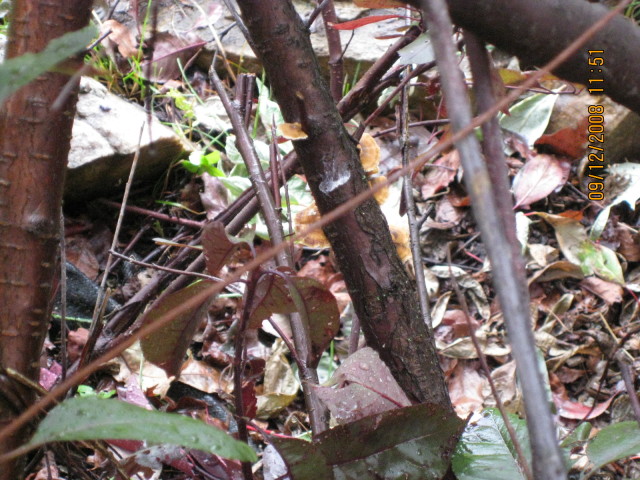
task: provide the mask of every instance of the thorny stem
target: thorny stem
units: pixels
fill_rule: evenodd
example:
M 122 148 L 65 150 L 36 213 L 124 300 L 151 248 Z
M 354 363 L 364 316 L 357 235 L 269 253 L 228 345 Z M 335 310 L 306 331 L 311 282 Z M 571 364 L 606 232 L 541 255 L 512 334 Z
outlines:
M 90 331 L 87 341 L 83 348 L 79 363 L 80 366 L 84 364 L 94 347 L 102 330 L 102 320 L 100 317 L 102 313 L 102 307 L 106 300 L 105 295 L 106 285 L 113 261 L 113 256 L 109 253 L 100 285 L 94 309 Z M 142 136 L 144 131 L 145 123 L 143 122 L 140 129 L 139 137 L 137 147 L 123 195 L 123 199 L 112 241 L 111 250 L 115 251 L 117 246 L 120 232 L 124 218 L 125 208 L 133 181 L 141 149 Z M 148 123 L 148 128 L 151 129 L 151 123 Z
M 256 287 L 260 274 L 255 271 L 251 271 L 245 292 L 244 304 L 241 318 L 236 332 L 234 345 L 235 349 L 235 353 L 233 362 L 234 370 L 233 374 L 234 382 L 234 400 L 236 412 L 236 417 L 239 440 L 247 444 L 249 439 L 245 417 L 242 380 L 246 360 L 245 343 L 245 334 L 248 323 L 249 315 L 251 311 Z M 250 462 L 242 462 L 242 469 L 245 480 L 253 480 L 253 475 Z
M 177 316 L 199 305 L 207 298 L 222 291 L 226 286 L 240 280 L 243 275 L 259 266 L 287 247 L 285 244 L 276 245 L 260 254 L 251 261 L 228 276 L 225 281 L 213 285 L 169 312 L 161 316 L 152 324 L 146 325 L 100 356 L 74 373 L 55 387 L 39 400 L 27 408 L 7 426 L 0 431 L 0 440 L 6 439 L 44 410 L 52 405 L 72 387 L 96 371 L 105 363 L 120 354 L 140 339 L 162 328 Z M 572 55 L 620 12 L 624 2 L 595 23 L 551 61 L 536 72 L 521 85 L 488 110 L 478 116 L 464 128 L 423 154 L 417 157 L 406 166 L 390 175 L 385 182 L 381 182 L 373 187 L 362 192 L 325 215 L 320 219 L 292 237 L 291 241 L 303 238 L 312 232 L 323 227 L 397 180 L 408 171 L 418 168 L 429 160 L 472 132 L 518 98 L 520 94 L 538 82 L 542 76 L 554 69 Z M 0 464 L 8 459 L 8 455 L 0 456 Z
M 342 56 L 343 56 L 340 36 L 340 32 L 330 25 L 338 22 L 333 0 L 329 0 L 323 3 L 322 12 L 329 52 L 329 58 L 328 62 L 330 74 L 330 91 L 333 98 L 336 103 L 342 98 L 344 79 L 343 63 Z
M 274 246 L 288 247 L 290 243 L 285 243 L 282 224 L 278 215 L 255 149 L 237 109 L 231 103 L 221 82 L 212 66 L 210 70 L 210 78 L 229 116 L 236 135 L 236 145 L 244 160 L 250 175 L 253 186 L 260 203 L 270 238 Z M 297 312 L 289 315 L 294 343 L 299 357 L 304 360 L 305 368 L 300 370 L 304 378 L 302 384 L 303 394 L 308 408 L 310 422 L 314 435 L 326 430 L 327 426 L 325 420 L 324 409 L 312 386 L 318 384 L 318 377 L 316 369 L 308 367 L 311 358 L 311 343 L 309 333 L 309 326 Z M 293 269 L 294 265 L 292 259 L 283 247 L 276 255 L 276 264 Z M 277 177 L 272 180 L 277 185 Z

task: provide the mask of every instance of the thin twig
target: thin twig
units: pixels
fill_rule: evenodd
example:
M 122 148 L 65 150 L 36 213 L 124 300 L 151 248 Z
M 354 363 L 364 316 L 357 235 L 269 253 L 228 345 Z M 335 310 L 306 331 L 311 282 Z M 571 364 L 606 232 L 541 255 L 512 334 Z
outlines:
M 64 213 L 61 206 L 60 213 L 60 274 L 60 296 L 61 300 L 60 309 L 61 324 L 60 335 L 61 343 L 60 347 L 61 363 L 62 370 L 61 377 L 63 380 L 66 378 L 68 366 L 67 347 L 67 332 L 68 332 L 66 319 L 67 301 L 67 286 L 66 263 L 66 249 L 64 219 Z
M 323 1 L 322 14 L 326 34 L 329 53 L 328 61 L 330 77 L 330 91 L 333 98 L 336 103 L 342 98 L 344 82 L 343 57 L 340 32 L 331 26 L 339 21 L 338 20 L 333 0 Z
M 204 222 L 180 218 L 135 206 L 128 205 L 124 205 L 125 211 L 154 218 L 160 220 L 197 229 L 201 229 L 204 225 Z M 99 203 L 113 208 L 122 209 L 123 205 L 119 203 L 105 199 L 100 199 Z
M 409 171 L 403 178 L 402 190 L 407 212 L 407 217 L 410 236 L 410 246 L 412 253 L 412 259 L 420 307 L 425 323 L 431 326 L 431 317 L 429 305 L 429 294 L 426 286 L 420 241 L 419 230 L 416 219 L 415 210 L 415 204 L 413 194 L 412 175 Z M 410 148 L 409 139 L 409 87 L 406 83 L 402 91 L 400 104 L 401 112 L 398 118 L 400 122 L 402 162 L 402 166 L 405 167 L 409 164 L 409 153 Z M 412 69 L 408 66 L 405 70 L 405 75 L 409 77 Z
M 205 279 L 207 280 L 219 282 L 223 280 L 217 277 L 201 273 L 175 269 L 157 265 L 137 260 L 125 255 L 119 253 L 113 250 L 109 250 L 110 254 L 116 257 L 136 265 L 151 269 L 173 273 L 178 275 L 182 275 Z M 242 294 L 243 291 L 232 285 L 228 285 L 227 289 L 235 293 Z
M 253 307 L 253 301 L 256 289 L 257 283 L 260 277 L 260 273 L 253 271 L 250 275 L 245 291 L 244 306 L 237 330 L 235 335 L 234 344 L 235 353 L 233 359 L 234 399 L 238 436 L 240 441 L 247 443 L 249 439 L 245 417 L 242 383 L 243 373 L 246 362 L 246 353 L 245 334 L 247 326 L 249 322 L 249 315 Z M 242 463 L 242 469 L 245 480 L 253 480 L 253 474 L 251 468 L 251 463 L 246 461 Z
M 100 285 L 97 293 L 97 297 L 88 338 L 81 355 L 79 365 L 83 365 L 84 361 L 88 358 L 91 351 L 95 345 L 102 328 L 102 323 L 100 317 L 100 313 L 106 299 L 105 297 L 106 285 L 113 260 L 113 256 L 109 253 Z M 110 250 L 115 250 L 117 248 L 119 236 L 125 214 L 125 210 L 140 154 L 142 137 L 144 131 L 145 123 L 143 123 L 140 129 L 138 144 L 132 163 L 125 189 L 122 203 L 115 229 Z
M 274 201 L 269 191 L 268 185 L 253 143 L 247 131 L 236 107 L 229 99 L 213 65 L 209 72 L 211 81 L 219 96 L 228 114 L 236 135 L 236 145 L 244 161 L 257 197 L 258 197 L 270 238 L 273 245 L 283 247 L 276 255 L 276 264 L 294 269 L 292 259 L 285 248 L 291 245 L 285 241 L 281 221 L 276 211 Z M 303 394 L 308 408 L 311 427 L 315 435 L 327 429 L 322 405 L 311 385 L 318 385 L 318 377 L 316 369 L 308 367 L 311 357 L 312 351 L 309 331 L 310 327 L 298 313 L 292 313 L 290 319 L 294 342 L 298 354 L 303 360 L 303 364 L 308 368 L 301 369 Z M 277 178 L 273 178 L 274 183 L 277 184 Z
M 465 316 L 469 332 L 469 336 L 476 352 L 482 369 L 488 382 L 496 404 L 517 454 L 518 462 L 524 473 L 527 479 L 532 480 L 533 476 L 522 447 L 512 425 L 493 379 L 491 373 L 486 357 L 478 341 L 475 330 L 476 330 L 471 320 L 471 316 L 466 299 L 460 288 L 452 269 L 451 258 L 451 251 L 447 248 L 447 258 L 450 276 L 456 296 Z

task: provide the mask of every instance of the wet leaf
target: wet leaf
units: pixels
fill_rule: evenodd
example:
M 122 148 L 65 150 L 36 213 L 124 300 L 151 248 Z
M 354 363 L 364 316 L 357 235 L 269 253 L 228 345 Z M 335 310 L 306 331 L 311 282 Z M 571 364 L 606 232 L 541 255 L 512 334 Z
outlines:
M 285 344 L 281 339 L 277 339 L 274 345 L 273 351 L 266 363 L 263 387 L 263 393 L 257 397 L 257 411 L 256 415 L 260 418 L 268 418 L 278 413 L 289 405 L 296 399 L 300 386 L 295 374 L 286 356 L 287 349 Z
M 111 32 L 100 42 L 102 44 L 113 59 L 115 60 L 115 50 L 117 50 L 122 57 L 126 59 L 135 57 L 139 54 L 139 50 L 136 39 L 136 34 L 121 23 L 113 19 L 107 19 L 102 24 L 100 31 L 101 35 Z
M 448 186 L 455 178 L 460 166 L 460 158 L 456 149 L 444 155 L 434 162 L 435 167 L 430 167 L 425 175 L 423 183 L 421 187 L 421 191 L 423 198 L 427 199 Z
M 333 428 L 316 436 L 312 444 L 303 440 L 272 437 L 272 442 L 287 463 L 293 478 L 321 479 L 326 480 L 354 478 L 361 480 L 395 480 L 401 478 L 407 480 L 441 480 L 448 468 L 448 458 L 465 423 L 454 414 L 441 410 L 429 403 L 389 411 Z
M 585 228 L 574 218 L 537 212 L 543 218 L 554 227 L 557 239 L 563 254 L 570 262 L 580 266 L 584 275 L 596 275 L 603 279 L 620 284 L 624 284 L 622 269 L 614 252 L 608 248 L 592 241 L 588 238 Z
M 315 387 L 319 397 L 327 406 L 339 425 L 348 423 L 370 415 L 381 413 L 385 411 L 411 405 L 411 403 L 393 377 L 389 369 L 376 352 L 368 346 L 359 350 L 346 359 L 343 363 L 335 372 L 329 383 L 336 384 L 337 388 L 323 386 Z
M 569 419 L 579 420 L 596 418 L 605 412 L 609 407 L 614 397 L 613 395 L 605 401 L 598 404 L 592 410 L 592 407 L 579 402 L 572 401 L 567 398 L 563 398 L 557 395 L 554 395 L 554 401 L 558 409 L 558 413 L 561 417 Z
M 467 362 L 459 362 L 447 382 L 451 400 L 456 412 L 460 418 L 467 418 L 469 414 L 481 411 L 484 403 L 484 396 L 483 391 L 488 384 L 487 379 L 481 376 L 477 371 L 477 367 Z
M 178 78 L 182 75 L 179 64 L 183 66 L 207 43 L 204 42 L 189 43 L 168 32 L 156 32 L 154 40 L 154 44 L 153 57 L 151 61 L 150 70 L 148 61 L 141 64 L 141 75 L 148 80 L 154 82 L 162 83 L 174 79 Z M 148 69 L 150 73 L 148 76 Z
M 469 424 L 465 430 L 453 456 L 452 463 L 453 470 L 459 480 L 525 480 L 525 477 L 518 464 L 515 449 L 502 418 L 497 409 L 487 409 L 480 420 Z M 531 458 L 528 434 L 525 421 L 510 413 L 509 419 L 516 433 L 517 438 L 529 462 Z
M 197 449 L 224 457 L 252 462 L 258 460 L 255 452 L 247 445 L 234 439 L 223 431 L 189 417 L 149 410 L 116 400 L 88 397 L 68 399 L 54 408 L 40 424 L 36 433 L 26 447 L 30 450 L 46 443 L 62 441 L 74 441 L 106 439 L 125 439 L 145 441 L 152 443 L 159 442 Z
M 178 374 L 186 353 L 196 329 L 210 302 L 206 299 L 203 303 L 184 312 L 160 328 L 141 340 L 141 346 L 145 358 L 166 371 L 169 376 Z M 143 325 L 151 324 L 196 295 L 211 287 L 213 282 L 203 280 L 193 284 L 166 297 L 145 314 Z
M 432 62 L 435 60 L 435 56 L 428 33 L 423 33 L 412 42 L 398 51 L 399 58 L 398 60 L 398 64 L 403 65 L 424 64 Z

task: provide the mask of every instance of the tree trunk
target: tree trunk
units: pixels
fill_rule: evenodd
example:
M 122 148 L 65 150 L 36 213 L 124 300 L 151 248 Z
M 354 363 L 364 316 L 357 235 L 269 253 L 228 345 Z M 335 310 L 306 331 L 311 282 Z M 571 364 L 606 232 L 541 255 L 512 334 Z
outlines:
M 37 382 L 39 375 L 39 359 L 47 329 L 60 228 L 59 221 L 64 178 L 77 96 L 76 90 L 64 101 L 60 111 L 52 111 L 51 106 L 69 80 L 68 75 L 47 73 L 12 95 L 0 109 L 0 365 L 5 369 L 10 368 Z M 13 7 L 8 39 L 7 58 L 15 57 L 27 52 L 42 51 L 50 40 L 85 26 L 88 22 L 91 4 L 90 0 L 60 1 L 15 0 Z M 35 399 L 34 392 L 11 380 L 3 371 L 0 375 L 0 430 Z M 0 466 L 0 480 L 14 480 L 22 477 L 21 461 L 15 461 Z M 4 454 L 27 441 L 28 430 L 24 430 L 0 443 L 0 454 Z
M 519 58 L 523 66 L 543 66 L 609 11 L 604 6 L 582 0 L 546 0 L 524 1 L 502 0 L 481 1 L 473 0 L 447 0 L 453 22 L 474 33 L 483 40 Z M 620 14 L 598 32 L 587 44 L 552 73 L 566 80 L 594 87 L 588 79 L 603 78 L 605 93 L 611 98 L 640 114 L 640 62 L 631 61 L 640 46 L 640 27 Z M 601 50 L 605 63 L 600 73 L 594 72 L 588 63 L 588 50 Z M 414 6 L 420 9 L 420 0 L 406 0 Z
M 420 311 L 414 282 L 408 276 L 395 250 L 385 218 L 375 200 L 371 199 L 326 227 L 325 232 L 332 246 L 369 345 L 378 351 L 406 393 L 416 401 L 433 403 L 448 411 L 452 408 L 438 360 L 430 327 L 425 324 Z M 309 139 L 294 142 L 294 146 L 321 214 L 330 211 L 367 188 L 355 143 L 346 131 L 320 71 L 305 28 L 289 0 L 239 0 L 239 4 L 255 51 L 262 61 L 275 96 L 287 122 L 300 122 Z

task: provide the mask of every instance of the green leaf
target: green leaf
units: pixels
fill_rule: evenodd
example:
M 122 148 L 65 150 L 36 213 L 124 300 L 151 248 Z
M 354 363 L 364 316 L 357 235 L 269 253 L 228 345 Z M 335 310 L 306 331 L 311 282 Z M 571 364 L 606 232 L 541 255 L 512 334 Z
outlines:
M 427 33 L 423 33 L 412 42 L 399 50 L 398 52 L 399 58 L 397 63 L 401 65 L 424 64 L 431 62 L 436 58 L 431 43 L 429 35 Z
M 487 409 L 480 420 L 473 424 L 469 424 L 465 430 L 453 456 L 452 464 L 453 470 L 459 480 L 518 480 L 526 478 L 518 465 L 515 449 L 499 411 L 495 409 Z M 528 434 L 525 421 L 514 415 L 509 414 L 509 419 L 516 433 L 517 438 L 527 457 L 527 461 L 531 462 Z
M 586 275 L 594 274 L 605 280 L 617 283 L 621 285 L 625 284 L 622 268 L 614 251 L 602 245 L 587 241 L 581 244 L 581 249 L 577 253 L 583 273 Z
M 277 103 L 270 99 L 270 92 L 268 87 L 263 82 L 256 78 L 256 82 L 258 90 L 258 115 L 269 139 L 271 138 L 271 128 L 274 122 L 276 126 L 280 124 L 285 123 L 279 106 Z
M 590 471 L 588 476 L 603 466 L 622 458 L 637 454 L 640 450 L 640 429 L 637 422 L 633 421 L 628 421 L 610 425 L 600 430 L 587 447 L 586 453 L 589 459 L 594 465 Z
M 89 397 L 85 398 L 73 398 L 65 401 L 53 409 L 40 424 L 36 433 L 26 447 L 32 449 L 49 442 L 68 441 L 122 439 L 145 441 L 153 443 L 161 442 L 204 451 L 227 458 L 253 462 L 257 460 L 256 454 L 247 444 L 237 441 L 221 430 L 189 417 L 161 412 L 147 410 L 121 401 Z
M 518 134 L 526 139 L 529 146 L 532 146 L 537 139 L 543 134 L 547 127 L 553 107 L 558 96 L 550 94 L 535 94 L 528 97 L 511 107 L 509 111 L 510 115 L 501 114 L 499 122 L 502 127 Z
M 10 95 L 59 63 L 82 49 L 97 35 L 96 27 L 90 25 L 80 30 L 68 33 L 50 42 L 44 50 L 38 53 L 27 53 L 22 56 L 5 60 L 0 66 L 0 104 Z

